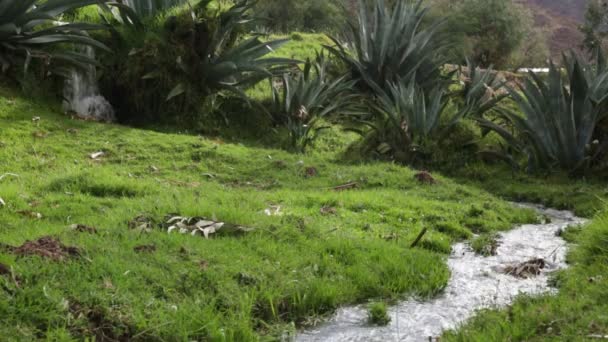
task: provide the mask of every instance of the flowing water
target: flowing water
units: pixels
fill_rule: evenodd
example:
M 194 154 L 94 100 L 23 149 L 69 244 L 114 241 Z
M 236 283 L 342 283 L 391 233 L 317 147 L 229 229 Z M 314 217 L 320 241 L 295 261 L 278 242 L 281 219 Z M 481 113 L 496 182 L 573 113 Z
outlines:
M 114 109 L 111 105 L 104 97 L 100 95 L 98 87 L 96 69 L 94 65 L 90 65 L 84 70 L 76 69 L 72 69 L 70 76 L 66 81 L 64 89 L 64 108 L 67 112 L 71 112 L 82 118 L 92 120 L 110 122 L 115 121 Z M 91 59 L 95 59 L 95 53 L 93 47 L 84 47 L 84 53 Z
M 536 206 L 524 205 L 536 209 L 541 214 L 550 219 L 550 223 L 524 225 L 500 235 L 500 243 L 496 256 L 484 257 L 475 254 L 466 243 L 456 244 L 448 261 L 451 277 L 445 291 L 438 297 L 427 301 L 409 300 L 401 302 L 390 309 L 391 323 L 385 327 L 370 326 L 367 322 L 367 311 L 365 306 L 344 307 L 328 322 L 317 327 L 302 332 L 296 337 L 296 341 L 428 341 L 440 336 L 443 331 L 455 328 L 474 315 L 476 311 L 483 308 L 498 307 L 509 305 L 518 294 L 536 295 L 554 291 L 548 284 L 548 273 L 567 267 L 565 261 L 567 249 L 567 244 L 557 233 L 569 226 L 584 223 L 583 219 L 574 216 L 571 212 L 546 209 Z M 505 267 L 528 261 L 536 258 L 543 258 L 547 264 L 539 276 L 522 279 L 501 272 Z

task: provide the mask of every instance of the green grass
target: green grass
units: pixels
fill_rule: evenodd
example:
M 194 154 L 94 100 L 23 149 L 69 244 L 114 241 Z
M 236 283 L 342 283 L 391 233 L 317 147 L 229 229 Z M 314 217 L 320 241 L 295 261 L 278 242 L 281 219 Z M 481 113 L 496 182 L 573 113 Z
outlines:
M 310 33 L 294 32 L 288 35 L 273 34 L 266 38 L 269 40 L 288 39 L 290 40 L 275 51 L 268 55 L 269 58 L 278 58 L 276 57 L 296 59 L 302 61 L 309 59 L 314 59 L 316 55 L 324 50 L 323 45 L 334 45 L 327 35 L 320 33 Z M 247 90 L 247 95 L 253 99 L 260 101 L 268 100 L 272 97 L 271 87 L 269 82 L 261 82 Z
M 241 341 L 278 338 L 283 332 L 333 312 L 339 305 L 362 302 L 370 298 L 392 300 L 411 295 L 430 297 L 441 291 L 450 277 L 445 261 L 451 243 L 477 233 L 509 229 L 513 224 L 537 220 L 533 212 L 514 208 L 509 204 L 476 187 L 460 185 L 438 174 L 439 185 L 423 185 L 414 180 L 414 170 L 388 163 L 340 163 L 339 148 L 321 148 L 305 156 L 198 136 L 163 133 L 67 119 L 52 105 L 32 101 L 6 88 L 0 88 L 0 174 L 15 173 L 0 180 L 0 196 L 7 204 L 0 208 L 0 241 L 13 246 L 48 234 L 82 250 L 82 257 L 58 263 L 36 257 L 18 257 L 0 250 L 0 263 L 8 265 L 19 278 L 19 286 L 9 277 L 0 275 L 0 336 L 16 339 L 82 340 L 85 336 L 128 337 L 137 340 L 214 340 Z M 128 228 L 128 222 L 142 213 L 160 221 L 169 213 L 207 217 L 257 229 L 241 237 L 222 236 L 209 239 L 169 233 L 159 228 L 148 234 Z M 74 223 L 97 227 L 98 234 L 76 233 L 68 228 Z M 430 229 L 417 249 L 408 247 L 425 226 Z M 350 182 L 358 182 L 358 188 L 337 193 L 332 187 Z M 267 216 L 263 211 L 271 205 L 281 205 L 282 216 Z M 134 247 L 154 244 L 155 252 L 135 253 Z M 319 175 L 305 178 L 305 167 L 315 167 Z M 43 214 L 40 220 L 18 212 L 31 211 Z M 89 154 L 104 150 L 105 156 L 92 161 Z M 323 206 L 336 210 L 321 213 Z
M 487 233 L 478 236 L 472 240 L 470 245 L 473 250 L 479 255 L 488 256 L 495 255 L 496 249 L 498 246 L 498 236 L 494 233 Z
M 485 189 L 490 192 L 511 201 L 526 202 L 543 204 L 549 207 L 566 210 L 572 210 L 581 217 L 592 217 L 602 210 L 608 198 L 608 184 L 605 180 L 593 178 L 572 178 L 562 174 L 554 174 L 538 176 L 530 175 L 523 172 L 513 172 L 507 167 L 502 164 L 496 165 L 484 165 L 479 163 L 449 172 L 452 177 L 460 183 Z
M 388 325 L 390 323 L 391 319 L 387 312 L 388 310 L 386 303 L 380 302 L 374 302 L 369 304 L 368 311 L 368 320 L 369 324 L 384 326 Z
M 510 308 L 503 310 L 485 310 L 459 330 L 446 333 L 440 340 L 445 341 L 582 341 L 597 340 L 593 336 L 608 336 L 608 211 L 598 215 L 590 224 L 580 229 L 574 228 L 568 230 L 566 236 L 577 245 L 569 255 L 569 261 L 573 266 L 569 269 L 558 274 L 554 281 L 560 292 L 554 296 L 548 295 L 536 298 L 520 297 Z

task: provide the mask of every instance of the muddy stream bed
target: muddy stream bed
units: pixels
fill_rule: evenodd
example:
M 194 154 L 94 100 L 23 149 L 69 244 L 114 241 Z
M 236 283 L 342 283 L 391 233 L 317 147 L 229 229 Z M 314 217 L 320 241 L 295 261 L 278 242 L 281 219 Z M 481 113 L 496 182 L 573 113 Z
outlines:
M 574 216 L 571 212 L 554 210 L 531 205 L 516 204 L 532 208 L 549 219 L 549 223 L 524 225 L 500 234 L 499 243 L 495 256 L 483 257 L 473 252 L 467 243 L 459 243 L 454 245 L 452 253 L 448 260 L 451 276 L 447 286 L 441 295 L 427 301 L 405 300 L 389 308 L 390 324 L 384 327 L 372 326 L 367 323 L 367 307 L 363 305 L 341 308 L 328 322 L 300 332 L 294 340 L 303 342 L 312 341 L 426 341 L 433 340 L 446 330 L 456 328 L 474 315 L 478 309 L 506 306 L 511 303 L 518 294 L 537 295 L 557 290 L 550 287 L 548 281 L 550 273 L 566 267 L 567 244 L 557 233 L 569 226 L 581 224 L 586 220 Z M 522 278 L 507 274 L 504 270 L 535 259 L 542 259 L 544 264 L 539 275 Z

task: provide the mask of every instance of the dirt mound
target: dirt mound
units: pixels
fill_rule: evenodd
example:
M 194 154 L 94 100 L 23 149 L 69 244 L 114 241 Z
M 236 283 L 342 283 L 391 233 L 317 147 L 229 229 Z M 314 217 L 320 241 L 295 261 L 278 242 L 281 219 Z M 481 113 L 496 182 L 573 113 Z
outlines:
M 38 256 L 56 261 L 62 261 L 67 259 L 67 258 L 80 256 L 80 251 L 78 248 L 64 245 L 58 240 L 52 237 L 46 236 L 33 241 L 27 241 L 22 245 L 18 247 L 7 246 L 3 246 L 4 249 L 18 256 Z

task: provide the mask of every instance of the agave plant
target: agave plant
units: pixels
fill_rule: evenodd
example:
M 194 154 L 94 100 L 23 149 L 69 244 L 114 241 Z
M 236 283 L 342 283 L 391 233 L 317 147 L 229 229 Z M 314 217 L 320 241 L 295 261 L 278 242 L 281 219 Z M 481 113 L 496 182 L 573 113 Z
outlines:
M 374 87 L 379 89 L 370 104 L 371 114 L 356 114 L 356 121 L 368 127 L 368 130 L 355 130 L 365 136 L 366 150 L 381 154 L 389 154 L 403 162 L 411 163 L 429 155 L 429 145 L 435 145 L 453 133 L 454 127 L 463 119 L 469 117 L 480 117 L 508 95 L 499 93 L 503 84 L 491 70 L 482 70 L 469 62 L 469 68 L 461 90 L 454 93 L 449 93 L 449 83 L 441 82 L 426 90 L 413 79 L 407 81 L 389 82 L 384 90 Z
M 360 80 L 360 86 L 377 91 L 383 88 L 389 83 L 414 78 L 419 86 L 429 92 L 438 82 L 443 82 L 445 78 L 441 75 L 441 69 L 446 61 L 442 53 L 450 46 L 440 32 L 443 22 L 440 21 L 427 26 L 421 24 L 428 10 L 422 6 L 422 0 L 416 1 L 398 1 L 392 8 L 386 5 L 384 0 L 376 0 L 373 10 L 368 10 L 369 6 L 360 0 L 358 23 L 351 23 L 347 46 L 352 47 L 352 53 L 336 38 L 331 37 L 336 46 L 327 46 L 328 50 L 344 62 L 350 70 L 354 79 Z
M 238 42 L 239 31 L 243 25 L 252 21 L 248 13 L 255 3 L 249 0 L 240 0 L 227 10 L 216 15 L 209 15 L 207 6 L 210 1 L 206 0 L 200 3 L 192 13 L 193 19 L 192 35 L 188 39 L 190 46 L 189 54 L 178 58 L 176 63 L 183 76 L 184 81 L 177 84 L 167 96 L 167 100 L 183 94 L 194 87 L 202 95 L 211 95 L 223 90 L 227 90 L 247 99 L 240 87 L 258 82 L 264 79 L 275 75 L 283 70 L 286 65 L 294 65 L 297 61 L 284 58 L 263 58 L 289 40 L 285 39 L 264 42 L 257 34 L 245 40 Z
M 300 152 L 304 152 L 307 146 L 316 139 L 319 132 L 328 127 L 319 126 L 319 120 L 346 107 L 354 95 L 346 93 L 354 86 L 354 81 L 346 81 L 344 76 L 331 82 L 327 74 L 327 60 L 323 54 L 317 56 L 315 60 L 307 60 L 301 73 L 294 74 L 284 74 L 279 85 L 273 84 L 272 113 L 279 120 L 285 123 L 288 129 L 292 148 Z
M 532 72 L 519 89 L 509 88 L 510 93 L 522 113 L 516 113 L 502 107 L 499 117 L 513 127 L 514 133 L 505 125 L 486 119 L 479 119 L 482 126 L 494 131 L 504 138 L 511 146 L 527 154 L 529 170 L 550 169 L 558 168 L 573 172 L 585 169 L 596 161 L 596 157 L 606 150 L 606 144 L 593 139 L 597 124 L 608 116 L 608 71 L 602 55 L 598 55 L 598 64 L 594 66 L 585 63 L 573 53 L 563 57 L 566 77 L 562 76 L 562 70 L 551 62 L 547 79 L 543 80 Z
M 460 111 L 464 114 L 469 114 L 474 117 L 480 117 L 485 113 L 493 108 L 504 99 L 509 96 L 508 92 L 503 90 L 506 82 L 499 77 L 499 73 L 492 70 L 492 67 L 484 70 L 471 60 L 467 58 L 467 63 L 466 72 L 460 70 L 461 85 L 462 87 L 458 94 L 462 102 L 463 109 Z
M 56 61 L 80 67 L 96 63 L 86 55 L 81 53 L 50 48 L 54 45 L 62 43 L 91 46 L 102 49 L 108 50 L 106 46 L 88 36 L 86 31 L 103 29 L 103 26 L 85 23 L 61 23 L 56 21 L 59 16 L 66 11 L 102 2 L 98 0 L 1 0 L 0 5 L 0 64 L 3 71 L 14 65 L 23 65 L 26 71 L 32 59 L 42 59 L 48 64 Z M 64 73 L 66 69 L 57 67 L 53 70 L 58 73 Z
M 443 88 L 439 86 L 435 88 L 427 96 L 421 87 L 411 81 L 408 82 L 389 83 L 386 91 L 380 91 L 375 100 L 370 103 L 371 116 L 360 118 L 359 122 L 371 129 L 359 132 L 366 136 L 366 145 L 368 150 L 381 154 L 390 154 L 400 161 L 411 163 L 424 152 L 422 148 L 429 137 L 438 136 L 441 122 L 448 102 Z

